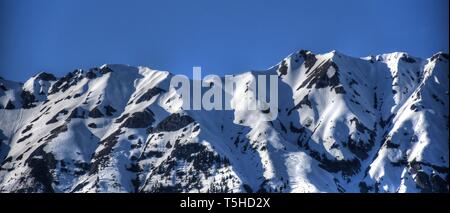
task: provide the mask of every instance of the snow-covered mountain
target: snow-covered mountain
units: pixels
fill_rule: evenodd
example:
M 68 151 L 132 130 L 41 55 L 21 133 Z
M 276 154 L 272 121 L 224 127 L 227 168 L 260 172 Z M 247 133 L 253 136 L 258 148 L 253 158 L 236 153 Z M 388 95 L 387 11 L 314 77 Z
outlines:
M 61 78 L 45 72 L 38 74 L 22 84 L 0 78 L 0 192 L 448 192 L 449 142 L 448 103 L 449 77 L 448 54 L 438 53 L 427 59 L 422 59 L 400 52 L 360 58 L 350 57 L 335 51 L 323 54 L 302 50 L 283 59 L 280 63 L 265 71 L 250 71 L 234 76 L 246 85 L 254 84 L 258 75 L 278 75 L 279 100 L 277 119 L 269 122 L 257 118 L 268 112 L 237 110 L 182 110 L 182 98 L 170 85 L 171 73 L 147 68 L 122 65 L 106 65 L 88 70 L 76 70 Z M 248 91 L 248 87 L 236 87 L 232 101 L 237 106 Z

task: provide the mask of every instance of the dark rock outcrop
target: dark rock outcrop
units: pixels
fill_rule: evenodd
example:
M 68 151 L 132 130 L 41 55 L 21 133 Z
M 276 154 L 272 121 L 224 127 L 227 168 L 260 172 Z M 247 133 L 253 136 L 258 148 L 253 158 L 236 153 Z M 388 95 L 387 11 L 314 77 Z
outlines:
M 157 95 L 165 91 L 163 89 L 156 87 L 153 88 L 149 89 L 142 95 L 136 100 L 136 104 L 138 104 L 144 101 L 148 101 L 149 100 L 156 95 Z
M 314 65 L 316 63 L 317 59 L 314 54 L 309 51 L 305 50 L 300 50 L 298 54 L 300 55 L 300 57 L 304 58 L 304 64 L 306 69 L 307 69 L 305 73 L 308 74 L 311 69 Z
M 105 74 L 112 72 L 112 69 L 107 66 L 105 66 L 100 69 L 100 73 L 104 75 Z
M 26 109 L 27 109 L 37 106 L 33 103 L 36 101 L 35 97 L 31 92 L 23 90 L 21 93 L 22 103 L 22 107 Z
M 336 63 L 330 60 L 328 60 L 313 70 L 296 90 L 298 90 L 305 87 L 309 89 L 309 88 L 313 88 L 313 87 L 317 89 L 323 88 L 330 87 L 330 89 L 335 89 L 335 93 L 345 93 L 345 92 L 344 88 L 340 85 L 339 74 L 339 68 Z M 329 77 L 328 74 L 328 70 L 333 67 L 335 71 L 333 75 Z M 337 87 L 341 86 L 341 88 Z
M 69 73 L 65 76 L 57 80 L 51 87 L 49 91 L 49 95 L 54 94 L 61 91 L 62 92 L 64 92 L 71 87 L 77 84 L 83 77 L 84 76 L 80 75 L 82 72 L 82 70 L 74 70 L 74 71 Z
M 52 172 L 56 167 L 57 162 L 53 154 L 45 152 L 44 149 L 45 145 L 42 145 L 32 152 L 29 157 L 25 162 L 31 169 L 31 175 L 37 183 L 42 186 L 42 191 L 42 192 L 49 193 L 55 192 L 52 186 L 53 178 Z M 21 189 L 25 192 L 34 192 L 41 187 L 29 186 L 27 189 Z
M 399 59 L 407 63 L 414 63 L 417 61 L 408 55 L 407 54 L 403 54 L 401 58 Z
M 36 79 L 39 79 L 45 81 L 56 81 L 57 79 L 53 74 L 45 72 L 43 72 L 39 73 L 36 77 Z
M 106 115 L 109 116 L 113 116 L 113 112 L 114 114 L 117 110 L 112 107 L 113 106 L 107 105 L 105 107 L 104 105 L 105 112 L 106 110 Z
M 152 124 L 155 121 L 153 117 L 154 115 L 152 111 L 148 110 L 145 110 L 141 112 L 136 112 L 134 113 L 126 119 L 124 123 L 122 123 L 121 127 L 134 128 L 146 128 Z
M 9 100 L 6 105 L 5 108 L 6 109 L 15 109 L 16 108 L 14 104 L 13 104 L 11 100 Z
M 279 76 L 282 76 L 287 74 L 288 67 L 285 60 L 283 60 L 279 66 L 278 70 L 279 74 Z
M 178 113 L 175 113 L 170 115 L 160 122 L 153 130 L 153 132 L 161 132 L 176 131 L 183 128 L 189 124 L 194 122 L 193 118 L 187 115 L 182 115 Z
M 97 106 L 93 108 L 88 114 L 89 117 L 94 118 L 99 118 L 104 117 L 103 113 L 99 110 Z

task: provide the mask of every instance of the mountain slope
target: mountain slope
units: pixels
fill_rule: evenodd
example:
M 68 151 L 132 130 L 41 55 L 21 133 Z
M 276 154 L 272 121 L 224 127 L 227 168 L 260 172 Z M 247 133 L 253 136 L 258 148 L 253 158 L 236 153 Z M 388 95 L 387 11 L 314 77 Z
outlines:
M 147 68 L 122 65 L 105 65 L 85 71 L 76 70 L 59 79 L 48 73 L 40 73 L 23 84 L 0 78 L 0 191 L 5 192 L 448 192 L 448 54 L 438 53 L 425 60 L 399 52 L 361 58 L 353 58 L 335 51 L 323 55 L 302 50 L 283 59 L 280 63 L 265 71 L 253 71 L 235 75 L 238 82 L 231 103 L 235 110 L 187 110 L 182 107 L 183 97 L 170 87 L 171 73 Z M 270 122 L 260 119 L 273 112 L 248 110 L 244 107 L 246 94 L 254 90 L 258 75 L 278 75 L 278 117 Z M 210 83 L 210 89 L 220 85 Z

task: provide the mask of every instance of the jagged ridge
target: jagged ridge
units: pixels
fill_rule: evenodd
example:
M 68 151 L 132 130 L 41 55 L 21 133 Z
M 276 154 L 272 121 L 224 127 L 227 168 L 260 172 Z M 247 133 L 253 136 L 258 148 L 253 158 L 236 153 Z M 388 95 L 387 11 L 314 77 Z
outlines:
M 255 84 L 255 74 L 279 75 L 279 103 L 277 120 L 266 122 L 258 118 L 269 112 L 233 110 L 229 111 L 183 110 L 181 97 L 169 85 L 172 74 L 147 68 L 122 65 L 106 65 L 86 71 L 76 70 L 59 79 L 49 73 L 40 73 L 22 84 L 0 78 L 0 160 L 0 191 L 7 192 L 257 192 L 448 192 L 448 54 L 438 53 L 425 60 L 402 53 L 394 53 L 362 58 L 353 58 L 335 51 L 323 55 L 302 50 L 289 56 L 277 65 L 263 72 L 246 72 L 236 76 L 247 87 L 237 88 L 231 104 L 240 105 L 249 84 Z

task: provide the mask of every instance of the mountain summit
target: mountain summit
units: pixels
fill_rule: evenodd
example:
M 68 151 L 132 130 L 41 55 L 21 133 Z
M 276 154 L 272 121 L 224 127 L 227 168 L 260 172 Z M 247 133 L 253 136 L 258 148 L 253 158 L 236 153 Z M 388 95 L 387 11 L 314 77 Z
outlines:
M 0 192 L 448 192 L 449 150 L 448 100 L 449 78 L 448 54 L 438 53 L 425 60 L 400 52 L 360 58 L 350 57 L 336 51 L 324 54 L 315 54 L 310 51 L 302 50 L 288 56 L 278 64 L 265 71 L 248 71 L 234 76 L 245 85 L 254 84 L 258 75 L 278 75 L 278 117 L 272 121 L 264 121 L 257 118 L 269 112 L 238 110 L 183 110 L 182 98 L 170 85 L 172 73 L 124 65 L 105 65 L 87 70 L 76 70 L 60 78 L 44 72 L 32 77 L 23 84 L 0 78 Z M 248 91 L 248 87 L 237 87 L 232 102 L 238 106 L 240 100 Z

